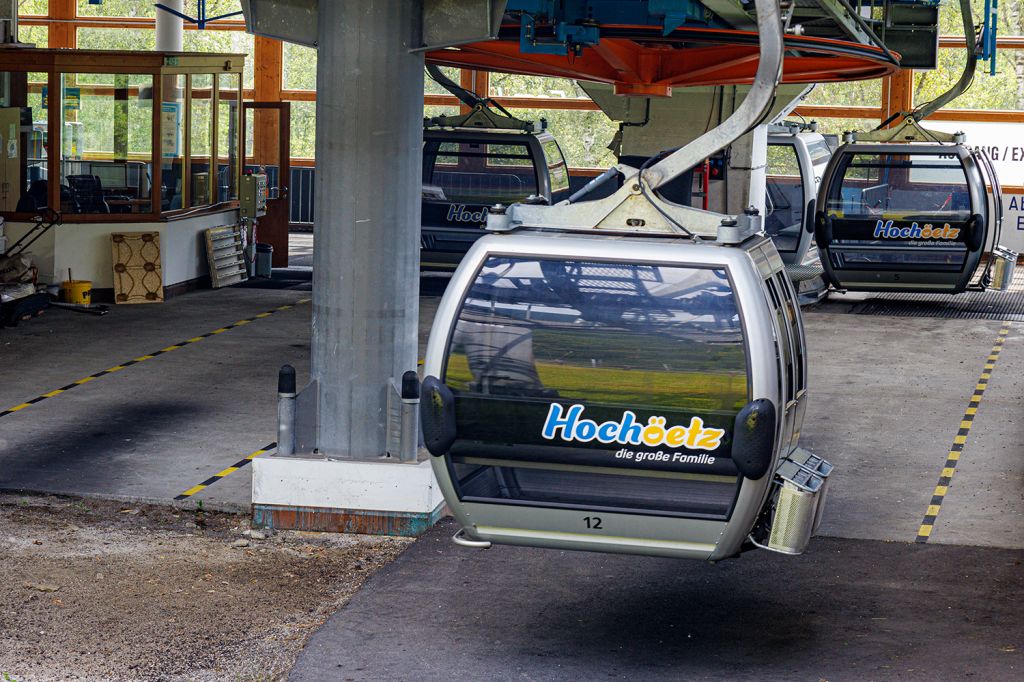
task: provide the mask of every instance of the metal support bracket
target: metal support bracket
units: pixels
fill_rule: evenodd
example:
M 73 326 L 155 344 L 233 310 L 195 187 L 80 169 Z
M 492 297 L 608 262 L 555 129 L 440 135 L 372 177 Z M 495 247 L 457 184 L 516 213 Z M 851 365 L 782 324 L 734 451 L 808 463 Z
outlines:
M 627 175 L 621 188 L 609 197 L 600 200 L 571 203 L 567 201 L 551 206 L 517 204 L 496 210 L 489 215 L 487 229 L 495 231 L 508 231 L 523 227 L 580 230 L 606 229 L 621 232 L 672 233 L 715 239 L 724 218 L 729 216 L 671 203 L 659 197 L 655 190 L 731 144 L 759 124 L 771 109 L 781 74 L 784 48 L 782 20 L 778 0 L 756 0 L 759 41 L 759 64 L 750 91 L 737 109 L 725 121 L 648 168 Z

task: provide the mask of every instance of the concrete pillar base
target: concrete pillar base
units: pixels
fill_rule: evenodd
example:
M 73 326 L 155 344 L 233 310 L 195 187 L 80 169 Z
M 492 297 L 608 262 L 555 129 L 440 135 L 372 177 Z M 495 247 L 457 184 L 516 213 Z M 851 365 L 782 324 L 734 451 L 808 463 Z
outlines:
M 416 464 L 405 464 L 389 462 L 337 461 L 320 459 L 272 456 L 253 460 L 253 526 L 258 528 L 410 536 L 418 536 L 430 528 L 445 512 L 445 503 L 428 461 Z

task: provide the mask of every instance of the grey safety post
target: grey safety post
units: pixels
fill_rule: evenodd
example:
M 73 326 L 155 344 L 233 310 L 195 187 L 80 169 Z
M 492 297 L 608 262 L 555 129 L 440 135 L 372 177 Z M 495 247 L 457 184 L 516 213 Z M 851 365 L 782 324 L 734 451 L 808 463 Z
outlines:
M 419 280 L 420 214 L 424 55 L 414 51 L 421 3 L 391 0 L 365 0 L 358 2 L 320 2 L 318 47 L 315 236 L 310 390 L 316 390 L 315 449 L 325 457 L 346 460 L 375 460 L 385 455 L 390 381 L 416 365 Z
M 285 364 L 279 371 L 278 384 L 278 422 L 277 455 L 293 455 L 295 450 L 295 409 L 296 387 L 296 372 L 293 366 Z
M 417 460 L 420 437 L 419 420 L 420 384 L 418 375 L 416 371 L 410 370 L 403 374 L 401 386 L 401 444 L 400 457 L 401 461 L 409 462 Z

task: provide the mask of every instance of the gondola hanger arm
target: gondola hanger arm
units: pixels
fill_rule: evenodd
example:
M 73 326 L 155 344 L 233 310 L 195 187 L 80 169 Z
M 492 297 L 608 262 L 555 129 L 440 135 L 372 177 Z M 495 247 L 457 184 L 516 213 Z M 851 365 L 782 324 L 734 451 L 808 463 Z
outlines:
M 861 142 L 914 142 L 937 143 L 961 143 L 965 140 L 963 133 L 951 133 L 929 130 L 920 125 L 921 121 L 962 95 L 970 86 L 975 76 L 978 56 L 982 50 L 982 36 L 975 31 L 970 0 L 959 0 L 966 44 L 966 60 L 963 72 L 957 81 L 950 89 L 911 112 L 901 112 L 898 116 L 903 116 L 903 121 L 895 128 L 885 128 L 896 116 L 882 122 L 878 128 L 869 132 L 855 134 L 854 139 Z
M 726 120 L 651 166 L 626 176 L 621 188 L 607 198 L 580 202 L 564 201 L 553 206 L 519 204 L 493 209 L 488 218 L 487 230 L 502 232 L 523 228 L 570 230 L 613 230 L 617 232 L 674 233 L 693 237 L 716 238 L 722 236 L 720 229 L 725 223 L 733 235 L 746 234 L 745 225 L 756 223 L 749 214 L 735 217 L 671 203 L 658 196 L 654 191 L 731 144 L 762 122 L 772 106 L 780 79 L 784 54 L 782 17 L 778 0 L 755 0 L 759 38 L 759 61 L 754 80 L 744 100 Z

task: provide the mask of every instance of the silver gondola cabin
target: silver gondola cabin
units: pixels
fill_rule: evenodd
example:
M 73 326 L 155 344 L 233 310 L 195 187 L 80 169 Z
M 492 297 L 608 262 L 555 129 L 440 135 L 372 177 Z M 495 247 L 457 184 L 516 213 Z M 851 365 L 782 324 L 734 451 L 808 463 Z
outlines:
M 461 527 L 454 539 L 461 544 L 484 547 L 497 543 L 720 560 L 757 546 L 790 554 L 801 554 L 820 519 L 831 464 L 798 447 L 806 401 L 807 361 L 799 305 L 782 260 L 753 208 L 731 217 L 672 203 L 658 191 L 762 121 L 770 107 L 781 72 L 783 45 L 779 5 L 773 0 L 756 0 L 760 59 L 752 90 L 727 120 L 681 148 L 636 168 L 618 164 L 568 199 L 552 206 L 520 204 L 490 210 L 487 235 L 475 243 L 455 272 L 436 314 L 425 357 L 420 407 L 424 441 L 445 500 Z M 586 202 L 587 191 L 619 174 L 623 185 L 610 196 Z

